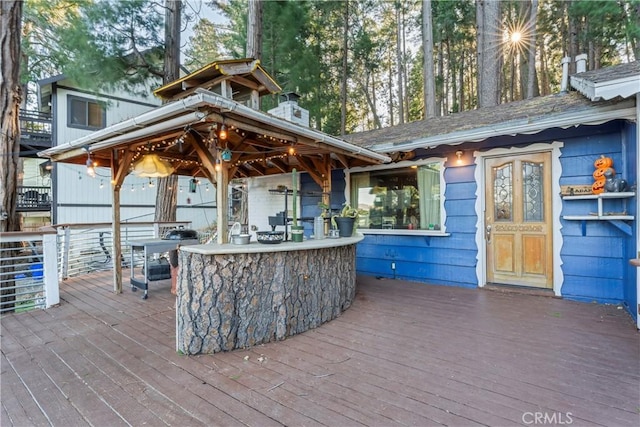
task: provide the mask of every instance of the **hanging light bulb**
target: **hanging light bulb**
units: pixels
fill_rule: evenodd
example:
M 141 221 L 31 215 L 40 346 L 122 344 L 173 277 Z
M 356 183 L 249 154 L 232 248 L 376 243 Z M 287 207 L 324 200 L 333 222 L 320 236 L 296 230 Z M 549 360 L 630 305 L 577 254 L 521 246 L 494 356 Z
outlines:
M 87 175 L 88 175 L 93 178 L 96 178 L 95 165 L 91 157 L 90 153 L 88 153 L 88 157 L 86 161 Z
M 142 183 L 142 191 L 145 191 L 145 183 Z
M 102 181 L 101 179 L 99 188 L 102 189 L 103 189 L 104 185 L 103 180 Z
M 226 125 L 222 124 L 220 130 L 219 134 L 219 138 L 222 140 L 226 140 L 228 135 L 227 134 L 227 130 Z
M 133 184 L 131 184 L 131 192 L 135 192 L 135 189 Z
M 149 188 L 153 188 L 155 187 L 155 183 L 150 179 L 148 185 Z
M 209 190 L 209 185 L 207 182 L 205 190 L 208 192 Z
M 290 146 L 288 151 L 289 153 L 289 155 L 295 155 L 296 153 L 294 146 L 292 146 L 294 145 Z

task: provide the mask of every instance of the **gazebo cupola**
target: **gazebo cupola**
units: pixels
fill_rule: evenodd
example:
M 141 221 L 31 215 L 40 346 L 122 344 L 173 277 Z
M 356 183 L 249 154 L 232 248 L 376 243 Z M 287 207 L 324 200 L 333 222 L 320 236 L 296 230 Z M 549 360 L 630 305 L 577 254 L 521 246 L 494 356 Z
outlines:
M 281 91 L 280 87 L 260 65 L 260 61 L 255 59 L 238 59 L 236 60 L 226 60 L 213 62 L 190 74 L 156 89 L 153 94 L 168 102 L 178 100 L 193 94 L 199 88 L 205 89 L 254 109 L 259 110 L 259 98 L 264 95 L 277 93 Z

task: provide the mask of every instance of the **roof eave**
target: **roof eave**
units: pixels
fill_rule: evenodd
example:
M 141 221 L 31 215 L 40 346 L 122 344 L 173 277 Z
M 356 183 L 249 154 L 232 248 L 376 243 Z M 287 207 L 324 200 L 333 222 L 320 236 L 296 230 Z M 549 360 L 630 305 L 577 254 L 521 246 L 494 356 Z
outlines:
M 570 77 L 571 86 L 592 101 L 605 100 L 613 99 L 617 97 L 628 98 L 640 92 L 640 75 L 630 76 L 613 80 L 598 82 L 583 78 L 574 76 Z
M 582 111 L 577 111 L 566 114 L 534 119 L 524 118 L 520 120 L 485 126 L 474 129 L 427 137 L 401 143 L 382 144 L 371 148 L 375 151 L 381 153 L 403 151 L 410 151 L 422 148 L 432 148 L 442 145 L 457 145 L 468 142 L 479 142 L 491 137 L 510 136 L 521 134 L 534 134 L 550 128 L 567 128 L 580 125 L 597 125 L 611 120 L 620 119 L 635 120 L 636 110 L 633 100 L 628 100 L 614 107 L 599 108 L 588 112 Z
M 41 157 L 50 158 L 56 162 L 78 156 L 80 150 L 93 150 L 104 149 L 154 134 L 168 131 L 178 126 L 183 126 L 201 120 L 207 114 L 198 110 L 208 107 L 218 108 L 228 112 L 232 111 L 245 118 L 259 123 L 268 124 L 304 137 L 351 153 L 356 157 L 364 157 L 376 162 L 385 163 L 392 161 L 388 156 L 349 143 L 323 133 L 245 106 L 204 89 L 197 89 L 194 95 L 185 98 L 165 105 L 136 117 L 111 126 L 62 145 L 51 148 L 37 154 Z

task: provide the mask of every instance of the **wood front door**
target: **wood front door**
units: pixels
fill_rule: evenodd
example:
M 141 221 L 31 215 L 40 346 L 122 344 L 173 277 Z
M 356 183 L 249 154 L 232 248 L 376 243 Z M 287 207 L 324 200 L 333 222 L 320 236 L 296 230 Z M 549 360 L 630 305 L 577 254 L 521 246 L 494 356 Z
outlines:
M 485 223 L 485 237 L 487 260 L 487 283 L 493 283 L 545 288 L 553 288 L 552 216 L 551 177 L 551 153 L 545 152 L 505 157 L 487 158 L 485 162 L 486 198 Z

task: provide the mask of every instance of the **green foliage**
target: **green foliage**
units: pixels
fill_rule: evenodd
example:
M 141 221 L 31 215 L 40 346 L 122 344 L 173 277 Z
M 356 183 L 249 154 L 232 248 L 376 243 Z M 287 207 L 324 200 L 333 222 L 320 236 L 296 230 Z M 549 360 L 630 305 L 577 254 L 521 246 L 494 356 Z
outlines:
M 54 74 L 63 73 L 81 87 L 89 89 L 108 89 L 121 88 L 132 92 L 148 94 L 149 88 L 144 85 L 151 76 L 162 77 L 164 35 L 162 30 L 164 18 L 163 11 L 154 2 L 139 0 L 132 1 L 48 0 L 28 0 L 25 12 L 25 35 L 23 41 L 30 62 L 25 65 L 26 77 L 33 80 Z
M 214 61 L 224 59 L 220 52 L 223 50 L 222 41 L 218 31 L 212 22 L 205 18 L 203 18 L 195 25 L 193 30 L 194 34 L 189 40 L 189 44 L 184 53 L 185 58 L 184 65 L 189 71 L 194 71 Z

